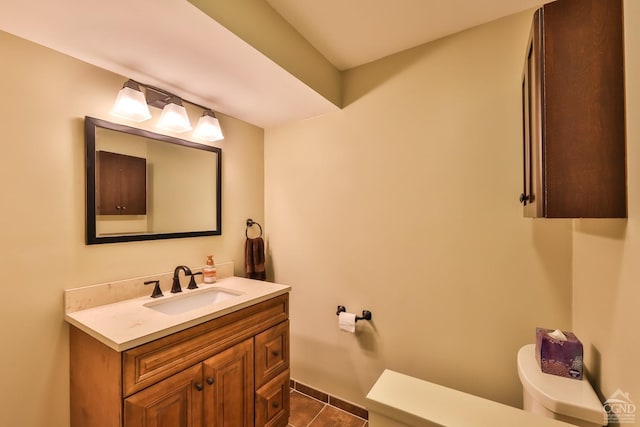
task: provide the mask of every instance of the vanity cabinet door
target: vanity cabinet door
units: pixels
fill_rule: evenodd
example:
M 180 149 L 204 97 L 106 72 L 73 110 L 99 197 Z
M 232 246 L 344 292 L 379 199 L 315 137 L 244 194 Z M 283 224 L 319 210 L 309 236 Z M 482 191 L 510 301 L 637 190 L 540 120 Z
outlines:
M 255 376 L 256 388 L 260 387 L 275 377 L 275 376 L 289 367 L 289 321 L 287 320 L 255 336 Z
M 244 341 L 210 358 L 203 362 L 203 371 L 205 387 L 204 394 L 204 427 L 254 427 L 254 376 L 253 338 Z
M 202 365 L 198 364 L 139 392 L 124 400 L 124 427 L 202 427 L 204 385 L 202 381 Z
M 255 412 L 256 410 L 255 423 L 255 427 L 287 427 L 290 413 L 290 371 L 287 369 L 256 391 L 256 395 Z

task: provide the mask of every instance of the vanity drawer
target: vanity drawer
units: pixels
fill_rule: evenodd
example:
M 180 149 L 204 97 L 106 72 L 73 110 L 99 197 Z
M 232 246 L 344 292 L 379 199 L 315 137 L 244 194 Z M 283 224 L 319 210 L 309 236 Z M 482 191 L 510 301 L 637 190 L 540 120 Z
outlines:
M 159 381 L 198 363 L 240 342 L 287 320 L 288 316 L 288 293 L 207 322 L 156 340 L 127 351 L 123 352 L 123 395 L 128 396 Z
M 255 399 L 255 427 L 287 427 L 290 413 L 290 372 L 288 369 L 279 375 L 271 381 L 257 390 Z
M 260 387 L 289 367 L 289 321 L 287 320 L 255 336 L 255 377 L 256 387 Z

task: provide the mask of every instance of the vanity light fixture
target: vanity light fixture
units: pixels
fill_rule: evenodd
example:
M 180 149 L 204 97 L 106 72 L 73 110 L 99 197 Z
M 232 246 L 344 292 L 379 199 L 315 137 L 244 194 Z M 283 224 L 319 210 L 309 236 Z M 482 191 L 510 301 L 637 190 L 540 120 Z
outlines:
M 116 100 L 110 113 L 117 117 L 133 121 L 138 123 L 149 119 L 152 117 L 149 110 L 144 94 L 141 92 L 139 84 L 132 80 L 128 80 L 118 94 Z
M 203 114 L 200 118 L 194 131 L 194 137 L 201 139 L 205 141 L 211 142 L 223 139 L 224 137 L 221 130 L 219 122 L 212 110 L 204 110 Z
M 164 107 L 158 123 L 158 127 L 165 130 L 177 133 L 183 133 L 192 130 L 192 127 L 189 120 L 187 112 L 180 99 L 176 97 L 172 97 L 171 99 Z
M 158 121 L 158 128 L 175 133 L 183 133 L 192 130 L 187 111 L 183 105 L 183 101 L 201 109 L 203 113 L 199 120 L 193 135 L 197 139 L 209 142 L 217 141 L 224 138 L 219 122 L 214 113 L 211 109 L 181 98 L 157 87 L 140 83 L 130 79 L 124 85 L 117 98 L 111 113 L 117 117 L 136 122 L 141 122 L 152 117 L 147 105 L 162 109 L 162 113 Z M 140 90 L 141 86 L 145 89 L 144 93 Z

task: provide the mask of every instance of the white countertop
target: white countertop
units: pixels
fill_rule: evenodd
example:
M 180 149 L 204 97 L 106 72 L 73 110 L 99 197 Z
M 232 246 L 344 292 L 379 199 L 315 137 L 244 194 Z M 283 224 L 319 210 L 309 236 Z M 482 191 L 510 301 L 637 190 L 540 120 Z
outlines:
M 385 370 L 371 389 L 366 398 L 371 420 L 377 413 L 410 426 L 432 426 L 436 425 L 452 427 L 514 427 L 570 427 L 566 423 L 546 418 L 506 405 L 389 370 Z
M 150 297 L 152 287 L 148 287 L 148 295 L 75 311 L 66 310 L 64 317 L 66 321 L 115 350 L 120 352 L 199 324 L 225 315 L 289 292 L 292 287 L 273 283 L 237 277 L 225 277 L 212 284 L 199 284 L 199 289 L 191 290 L 184 288 L 182 293 L 173 294 L 166 292 L 163 297 L 154 299 Z M 184 313 L 169 315 L 145 306 L 149 302 L 168 301 L 175 298 L 183 298 L 190 294 L 205 291 L 213 287 L 225 289 L 242 294 L 227 300 L 191 310 Z

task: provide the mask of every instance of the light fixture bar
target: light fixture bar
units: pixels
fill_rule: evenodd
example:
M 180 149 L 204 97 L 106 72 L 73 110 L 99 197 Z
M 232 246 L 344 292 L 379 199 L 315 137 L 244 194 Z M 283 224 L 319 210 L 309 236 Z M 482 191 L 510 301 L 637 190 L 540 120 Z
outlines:
M 203 114 L 200 118 L 194 132 L 194 137 L 209 142 L 216 141 L 224 138 L 219 122 L 213 111 L 209 108 L 181 98 L 167 91 L 154 86 L 141 83 L 130 79 L 125 83 L 123 88 L 120 92 L 112 110 L 111 114 L 129 120 L 140 122 L 152 118 L 148 106 L 149 105 L 163 110 L 157 126 L 164 130 L 177 133 L 182 133 L 192 130 L 188 115 L 183 102 L 190 104 L 203 110 Z M 125 107 L 118 107 L 122 96 Z M 140 90 L 140 86 L 144 87 L 146 95 Z
M 172 94 L 153 87 L 146 87 L 146 101 L 148 105 L 161 109 L 162 109 L 173 99 L 178 97 Z

